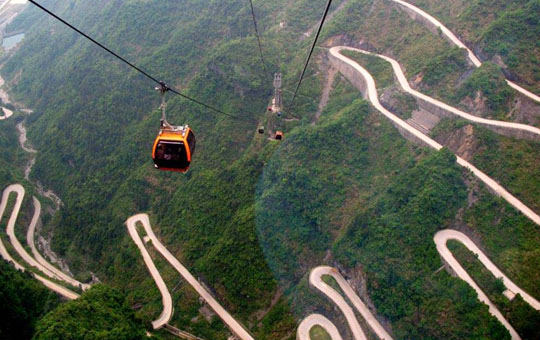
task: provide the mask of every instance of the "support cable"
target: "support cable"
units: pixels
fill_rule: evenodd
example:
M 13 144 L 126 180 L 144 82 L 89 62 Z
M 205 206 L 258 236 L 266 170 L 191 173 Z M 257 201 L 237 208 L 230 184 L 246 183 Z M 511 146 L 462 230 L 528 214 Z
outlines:
M 249 0 L 251 9 L 252 18 L 256 35 L 257 39 L 260 56 L 264 71 L 265 74 L 268 79 L 271 80 L 271 76 L 267 68 L 262 49 L 261 41 L 257 23 L 254 7 L 252 0 Z
M 51 16 L 87 39 L 112 55 L 124 63 L 158 84 L 161 86 L 164 83 L 135 65 L 125 59 L 102 44 L 92 38 L 66 21 L 60 17 L 44 7 L 40 4 L 33 0 L 27 0 Z M 169 91 L 201 106 L 213 111 L 229 117 L 235 119 L 242 120 L 247 122 L 254 123 L 255 121 L 247 118 L 227 113 L 212 106 L 204 103 L 198 100 L 184 94 L 166 85 L 164 85 Z
M 309 63 L 317 42 L 321 32 L 323 26 L 329 11 L 332 1 L 333 0 L 328 0 L 325 11 L 320 24 L 318 30 L 307 59 L 302 73 L 300 79 L 298 83 L 292 99 L 288 107 L 288 109 L 290 112 L 293 106 L 294 102 L 294 101 L 297 95 Z

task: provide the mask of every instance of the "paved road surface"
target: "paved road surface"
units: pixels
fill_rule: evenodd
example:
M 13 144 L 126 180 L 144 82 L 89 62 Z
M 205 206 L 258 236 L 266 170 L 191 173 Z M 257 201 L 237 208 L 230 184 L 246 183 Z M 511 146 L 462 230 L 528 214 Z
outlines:
M 476 67 L 480 67 L 482 63 L 468 47 L 463 43 L 445 26 L 439 21 L 432 16 L 427 13 L 419 8 L 407 2 L 400 0 L 390 0 L 392 1 L 415 12 L 415 13 L 419 15 L 430 22 L 435 26 L 439 28 L 444 36 L 458 47 L 463 48 L 467 50 L 468 56 L 471 61 Z M 506 80 L 509 86 L 510 86 L 524 95 L 533 100 L 540 103 L 540 97 L 510 81 Z
M 469 114 L 433 98 L 423 94 L 411 88 L 403 71 L 398 62 L 395 60 L 386 56 L 373 53 L 361 49 L 351 48 L 346 48 L 346 49 L 364 54 L 376 56 L 385 60 L 390 63 L 399 82 L 404 91 L 414 96 L 422 99 L 445 110 L 453 113 L 456 115 L 473 122 L 505 128 L 521 130 L 531 132 L 540 136 L 540 129 L 535 127 L 524 124 L 500 121 L 482 118 Z
M 446 246 L 447 240 L 456 240 L 466 246 L 469 250 L 475 254 L 480 262 L 497 278 L 502 278 L 506 288 L 514 294 L 520 294 L 527 303 L 535 309 L 540 311 L 540 302 L 521 289 L 500 270 L 491 261 L 476 245 L 468 236 L 458 231 L 449 229 L 447 230 L 439 231 L 434 238 L 438 250 L 446 261 L 448 263 L 454 268 L 455 264 L 459 265 L 451 254 Z
M 448 265 L 453 269 L 457 276 L 469 284 L 476 292 L 480 301 L 488 305 L 490 313 L 497 318 L 510 333 L 513 340 L 521 338 L 514 329 L 495 306 L 454 257 L 447 246 L 447 241 L 452 239 L 460 242 L 466 246 L 469 250 L 476 254 L 484 266 L 497 278 L 502 278 L 506 288 L 515 293 L 519 293 L 527 303 L 528 302 L 533 308 L 540 310 L 540 303 L 516 285 L 504 275 L 468 237 L 462 233 L 454 230 L 444 230 L 437 233 L 434 238 L 438 252 Z
M 156 267 L 152 259 L 138 233 L 136 227 L 137 222 L 144 223 L 144 217 L 137 215 L 128 219 L 126 223 L 130 235 L 142 254 L 144 261 L 160 292 L 162 296 L 162 300 L 164 308 L 160 316 L 155 321 L 151 322 L 154 329 L 159 329 L 169 322 L 173 313 L 172 298 L 168 289 L 164 281 Z
M 338 271 L 334 268 L 325 266 L 315 267 L 311 272 L 309 279 L 311 285 L 322 291 L 326 295 L 343 311 L 356 339 L 364 339 L 365 337 L 362 331 L 358 332 L 356 327 L 360 327 L 352 310 L 340 294 L 322 280 L 322 275 L 328 275 L 333 277 L 337 282 L 340 288 L 359 313 L 360 313 L 366 322 L 379 338 L 383 340 L 389 340 L 393 339 L 361 300 L 354 290 Z
M 86 289 L 91 287 L 88 285 L 84 285 L 80 282 L 70 277 L 59 270 L 45 260 L 36 249 L 34 244 L 30 244 L 32 251 L 36 258 L 32 257 L 26 250 L 18 240 L 15 234 L 15 228 L 17 216 L 11 216 L 13 217 L 9 220 L 6 231 L 9 237 L 10 242 L 15 250 L 24 261 L 31 266 L 36 268 L 50 278 L 66 282 L 75 287 Z M 19 184 L 9 186 L 5 189 L 4 194 L 7 198 L 11 192 L 15 192 L 17 195 L 17 199 L 15 205 L 15 209 L 18 215 L 25 193 L 25 189 Z M 34 204 L 38 203 L 27 234 L 32 232 L 31 237 L 33 241 L 33 233 L 38 220 L 41 207 L 38 200 L 34 198 Z M 35 260 L 39 258 L 42 261 Z
M 13 111 L 2 107 L 0 111 L 0 120 L 4 120 L 12 116 L 13 115 Z
M 12 186 L 5 189 L 2 198 L 0 205 L 0 222 L 8 205 L 9 194 L 13 192 L 17 193 L 17 199 L 10 218 L 8 222 L 8 227 L 15 224 L 22 204 L 22 196 L 20 192 L 17 188 Z M 75 299 L 80 296 L 72 291 L 45 278 L 32 272 L 32 275 L 50 289 L 63 296 L 69 299 Z M 7 261 L 12 263 L 17 270 L 25 271 L 25 268 L 11 257 L 0 239 L 0 255 Z
M 29 226 L 27 233 L 27 243 L 31 250 L 34 257 L 37 261 L 39 263 L 53 273 L 57 277 L 73 286 L 78 287 L 84 290 L 87 290 L 92 287 L 88 284 L 84 284 L 74 279 L 70 276 L 66 274 L 44 259 L 37 249 L 34 238 L 36 226 L 41 212 L 41 205 L 39 201 L 36 197 L 33 197 L 33 203 L 35 208 L 33 217 Z
M 443 148 L 443 146 L 423 133 L 414 128 L 382 106 L 379 101 L 375 81 L 368 71 L 363 68 L 356 62 L 338 53 L 344 49 L 349 49 L 346 47 L 338 46 L 330 49 L 330 54 L 341 61 L 346 63 L 354 68 L 365 81 L 367 85 L 366 95 L 374 107 L 395 124 L 434 149 L 439 150 Z M 535 223 L 540 225 L 540 216 L 529 208 L 519 200 L 511 194 L 503 187 L 484 173 L 462 158 L 457 157 L 457 163 L 471 171 L 474 175 L 487 185 L 489 188 L 521 212 Z
M 126 221 L 130 235 L 141 251 L 143 255 L 146 264 L 155 280 L 157 279 L 163 281 L 144 246 L 136 230 L 136 225 L 139 221 L 144 228 L 147 235 L 150 239 L 154 247 L 180 274 L 197 292 L 223 321 L 228 327 L 234 335 L 243 340 L 254 340 L 247 330 L 226 311 L 217 301 L 197 280 L 166 248 L 159 240 L 152 230 L 148 215 L 144 214 L 140 214 L 131 217 Z M 162 291 L 162 296 L 170 295 L 164 283 L 160 287 L 160 291 L 163 287 L 167 292 Z M 166 306 L 164 298 L 164 307 L 171 311 L 172 316 L 172 307 Z M 166 302 L 172 306 L 172 302 Z
M 330 336 L 334 340 L 343 340 L 339 332 L 334 324 L 324 316 L 320 314 L 312 314 L 305 318 L 300 324 L 297 330 L 297 340 L 311 340 L 310 333 L 311 328 L 318 325 L 324 329 Z

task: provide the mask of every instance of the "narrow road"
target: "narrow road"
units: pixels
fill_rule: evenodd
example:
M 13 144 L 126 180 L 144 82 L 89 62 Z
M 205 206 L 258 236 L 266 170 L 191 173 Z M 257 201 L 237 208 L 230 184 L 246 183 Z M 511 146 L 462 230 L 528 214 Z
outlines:
M 34 214 L 28 229 L 27 234 L 27 243 L 31 250 L 33 255 L 37 262 L 50 271 L 57 277 L 73 286 L 86 290 L 90 289 L 92 287 L 88 284 L 84 284 L 74 279 L 70 276 L 66 274 L 44 259 L 37 249 L 34 238 L 36 226 L 40 216 L 41 212 L 41 204 L 37 198 L 33 197 L 34 210 Z
M 320 314 L 311 314 L 302 321 L 299 326 L 297 330 L 297 340 L 311 340 L 310 331 L 313 327 L 318 325 L 324 329 L 330 336 L 332 340 L 343 340 L 339 332 L 334 324 L 328 319 L 324 316 Z
M 540 303 L 516 285 L 501 272 L 477 246 L 467 236 L 460 232 L 453 230 L 444 230 L 437 233 L 434 238 L 438 252 L 444 260 L 452 269 L 456 274 L 460 278 L 469 284 L 476 292 L 480 301 L 488 305 L 490 313 L 497 318 L 510 333 L 513 340 L 521 338 L 514 329 L 504 317 L 502 314 L 454 257 L 447 246 L 448 240 L 456 240 L 460 242 L 476 255 L 483 265 L 497 278 L 502 278 L 503 282 L 507 289 L 514 293 L 519 293 L 527 303 L 537 310 L 540 310 Z
M 409 10 L 413 11 L 413 12 L 429 22 L 430 23 L 437 28 L 441 30 L 442 34 L 450 41 L 457 46 L 461 48 L 466 49 L 469 59 L 475 67 L 479 67 L 483 64 L 470 49 L 456 36 L 445 26 L 438 20 L 421 9 L 407 2 L 400 0 L 390 0 Z M 513 82 L 506 80 L 509 86 L 510 86 L 527 97 L 539 103 L 540 103 L 540 97 L 525 89 Z M 421 23 L 425 24 L 425 21 L 419 20 Z M 414 20 L 418 19 L 415 15 Z
M 322 280 L 322 275 L 330 275 L 331 272 L 338 274 L 336 270 L 330 267 L 324 267 L 320 266 L 313 269 L 310 274 L 309 279 L 310 284 L 319 290 L 338 306 L 344 315 L 352 332 L 354 339 L 359 340 L 365 340 L 367 339 L 355 315 L 353 310 L 341 294 Z
M 8 203 L 10 193 L 14 192 L 18 195 L 10 218 L 8 222 L 8 228 L 13 230 L 20 211 L 24 191 L 22 192 L 15 186 L 10 186 L 4 190 L 1 203 L 0 204 L 0 222 L 3 216 Z M 35 273 L 31 273 L 34 277 L 41 282 L 47 287 L 52 290 L 68 299 L 75 299 L 79 297 L 79 295 L 72 291 Z M 3 243 L 0 239 L 0 255 L 7 261 L 13 264 L 16 269 L 21 271 L 25 271 L 25 267 L 20 264 L 12 258 L 3 244 Z
M 0 120 L 4 120 L 12 116 L 13 115 L 13 111 L 2 107 L 0 111 Z
M 364 96 L 371 102 L 374 107 L 391 121 L 395 126 L 411 135 L 436 150 L 440 150 L 444 147 L 437 142 L 408 124 L 397 116 L 386 109 L 379 102 L 375 81 L 368 71 L 363 68 L 357 63 L 339 53 L 342 50 L 348 48 L 340 46 L 330 48 L 330 54 L 334 61 L 350 66 L 359 73 L 366 85 L 366 90 Z M 494 192 L 499 196 L 503 198 L 510 204 L 530 219 L 536 224 L 540 225 L 540 216 L 511 194 L 503 187 L 484 173 L 465 160 L 460 157 L 456 156 L 458 164 L 468 169 L 478 178 L 483 182 Z
M 160 316 L 155 321 L 151 322 L 154 329 L 159 329 L 168 323 L 172 317 L 173 311 L 172 298 L 168 289 L 145 246 L 137 231 L 136 225 L 138 221 L 144 225 L 145 223 L 149 224 L 148 217 L 145 215 L 137 215 L 128 219 L 126 223 L 130 236 L 139 249 L 143 257 L 143 259 L 161 294 L 164 308 Z
M 354 313 L 348 304 L 338 292 L 323 281 L 322 276 L 327 275 L 332 276 L 337 282 L 340 288 L 345 294 L 349 300 L 378 337 L 383 340 L 391 340 L 392 338 L 359 297 L 354 290 L 338 271 L 334 268 L 326 266 L 319 266 L 312 270 L 309 278 L 310 284 L 317 288 L 330 298 L 343 311 L 356 339 L 364 339 L 365 336 L 361 329 L 358 333 L 359 325 Z
M 12 216 L 8 223 L 6 231 L 9 237 L 10 242 L 15 250 L 24 261 L 31 266 L 36 268 L 47 276 L 53 279 L 66 282 L 71 285 L 78 288 L 85 289 L 91 288 L 89 285 L 84 285 L 80 282 L 70 277 L 59 270 L 45 260 L 39 253 L 33 243 L 29 244 L 34 255 L 37 254 L 36 258 L 32 257 L 26 250 L 18 240 L 15 234 L 15 227 L 17 218 L 25 193 L 25 189 L 19 184 L 15 184 L 6 188 L 3 195 L 5 196 L 7 200 L 10 193 L 15 192 L 17 196 L 14 210 L 17 212 L 17 216 Z M 33 233 L 38 220 L 41 209 L 41 206 L 38 200 L 34 196 L 34 202 L 36 208 L 27 234 L 33 242 Z M 42 261 L 37 260 L 38 258 Z
M 344 49 L 378 57 L 383 59 L 390 63 L 393 69 L 395 75 L 400 85 L 404 91 L 416 97 L 428 102 L 460 117 L 473 122 L 497 127 L 520 130 L 530 132 L 540 136 L 540 128 L 538 128 L 524 124 L 500 121 L 482 118 L 462 111 L 433 98 L 419 92 L 411 88 L 401 67 L 397 61 L 389 57 L 373 53 L 361 49 L 346 47 L 342 47 Z
M 476 255 L 479 261 L 497 278 L 502 278 L 504 285 L 513 295 L 520 294 L 525 301 L 533 308 L 540 311 L 540 302 L 521 289 L 502 272 L 476 245 L 469 237 L 459 231 L 447 229 L 440 231 L 435 235 L 434 240 L 437 246 L 437 249 L 446 262 L 454 269 L 455 265 L 459 266 L 459 264 L 452 255 L 446 245 L 449 240 L 455 240 L 460 242 Z
M 158 239 L 152 230 L 148 215 L 144 214 L 139 214 L 129 218 L 126 223 L 131 237 L 139 248 L 142 254 L 146 264 L 164 297 L 164 311 L 162 315 L 167 314 L 170 320 L 172 313 L 172 302 L 166 301 L 165 297 L 170 295 L 163 281 L 141 239 L 137 232 L 136 227 L 137 222 L 142 224 L 149 239 L 154 247 L 178 272 L 197 292 L 223 321 L 235 336 L 243 340 L 254 340 L 247 330 L 226 311 L 217 301 L 198 281 L 166 248 Z

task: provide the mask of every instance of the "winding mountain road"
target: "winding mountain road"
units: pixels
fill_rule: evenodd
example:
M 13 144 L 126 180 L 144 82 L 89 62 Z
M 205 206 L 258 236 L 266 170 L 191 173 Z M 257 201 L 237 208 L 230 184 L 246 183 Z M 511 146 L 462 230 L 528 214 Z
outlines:
M 309 279 L 311 284 L 330 298 L 344 313 L 351 327 L 353 334 L 361 334 L 354 329 L 359 326 L 353 311 L 352 310 L 339 293 L 333 288 L 324 282 L 321 278 L 325 275 L 333 277 L 337 282 L 340 288 L 346 296 L 377 336 L 382 340 L 391 340 L 392 338 L 389 334 L 365 305 L 351 286 L 335 268 L 324 266 L 320 266 L 315 268 L 311 271 Z M 355 335 L 355 339 L 362 339 L 364 338 Z M 365 336 L 362 331 L 361 336 Z
M 158 320 L 154 321 L 155 325 L 164 325 L 172 315 L 172 299 L 169 300 L 170 294 L 142 241 L 137 232 L 136 227 L 137 223 L 141 223 L 149 240 L 151 241 L 153 246 L 178 272 L 197 292 L 223 321 L 235 336 L 243 340 L 254 340 L 247 330 L 222 307 L 219 303 L 180 262 L 174 257 L 158 239 L 152 230 L 148 215 L 144 214 L 139 214 L 129 218 L 126 222 L 128 229 L 130 235 L 142 253 L 145 262 L 150 272 L 162 294 L 164 305 L 164 311 Z
M 4 120 L 12 116 L 13 115 L 13 111 L 2 107 L 0 111 L 0 113 L 4 113 L 0 115 L 0 120 Z
M 340 63 L 352 68 L 361 76 L 361 80 L 365 86 L 363 94 L 371 103 L 375 108 L 385 116 L 399 129 L 406 132 L 435 150 L 441 150 L 443 146 L 428 136 L 408 124 L 400 118 L 382 106 L 379 101 L 375 82 L 370 73 L 354 61 L 341 54 L 340 51 L 346 49 L 351 49 L 343 46 L 337 46 L 330 49 L 331 60 L 338 63 L 338 69 Z M 506 189 L 470 163 L 460 157 L 456 156 L 458 164 L 468 169 L 494 192 L 505 200 L 535 223 L 540 225 L 540 216 L 507 191 Z M 356 77 L 353 82 L 354 83 L 359 79 Z M 349 75 L 343 74 L 347 77 Z
M 324 316 L 320 314 L 312 314 L 302 320 L 302 321 L 298 327 L 297 332 L 297 340 L 311 340 L 310 331 L 314 326 L 319 326 L 323 328 L 330 336 L 332 340 L 343 340 L 339 332 L 334 324 L 328 319 Z
M 424 24 L 430 24 L 436 29 L 440 29 L 443 35 L 451 42 L 457 46 L 466 50 L 469 59 L 475 67 L 479 67 L 483 64 L 479 59 L 460 39 L 438 20 L 423 10 L 407 2 L 400 0 L 389 0 L 399 5 L 407 11 L 414 19 L 419 21 Z M 540 103 L 540 97 L 509 80 L 505 80 L 510 86 L 527 97 L 539 103 Z
M 2 200 L 0 204 L 0 222 L 3 217 L 11 193 L 16 193 L 17 196 L 13 210 L 7 225 L 8 235 L 12 244 L 14 239 L 16 240 L 14 233 L 14 229 L 21 207 L 24 194 L 24 188 L 19 185 L 12 185 L 5 189 L 2 196 Z M 75 299 L 80 296 L 78 294 L 58 284 L 35 273 L 32 273 L 33 276 L 47 287 L 52 290 L 68 299 Z M 52 275 L 53 279 L 58 277 L 31 258 L 18 241 L 13 246 L 25 261 L 30 260 L 29 265 L 37 268 L 48 275 Z M 1 240 L 0 241 L 0 255 L 7 261 L 12 263 L 17 270 L 25 271 L 25 267 L 20 264 L 11 257 Z M 25 255 L 21 253 L 21 248 Z
M 456 115 L 460 117 L 473 122 L 496 127 L 525 131 L 540 136 L 540 129 L 529 125 L 519 123 L 507 122 L 482 118 L 462 111 L 426 95 L 411 88 L 401 67 L 397 61 L 389 57 L 360 49 L 347 47 L 346 49 L 352 51 L 374 56 L 381 58 L 390 63 L 393 69 L 395 75 L 402 89 L 413 96 L 419 98 Z
M 38 220 L 41 213 L 41 204 L 37 198 L 33 197 L 34 210 L 34 214 L 28 229 L 26 237 L 27 241 L 27 244 L 30 248 L 34 257 L 37 261 L 40 264 L 54 274 L 58 278 L 63 281 L 66 282 L 75 287 L 79 287 L 83 290 L 87 290 L 91 288 L 91 285 L 82 283 L 79 281 L 74 279 L 70 276 L 66 274 L 44 259 L 37 249 L 35 242 L 35 231 Z
M 520 337 L 514 329 L 502 314 L 454 257 L 446 245 L 449 240 L 457 240 L 469 249 L 488 270 L 497 278 L 501 278 L 506 288 L 514 294 L 520 294 L 524 300 L 536 310 L 540 310 L 540 302 L 539 302 L 519 287 L 500 271 L 476 245 L 472 240 L 463 233 L 453 230 L 441 230 L 434 236 L 434 240 L 437 250 L 446 263 L 450 266 L 457 276 L 469 284 L 476 292 L 480 301 L 488 305 L 490 313 L 498 319 L 510 333 L 513 339 L 520 339 Z

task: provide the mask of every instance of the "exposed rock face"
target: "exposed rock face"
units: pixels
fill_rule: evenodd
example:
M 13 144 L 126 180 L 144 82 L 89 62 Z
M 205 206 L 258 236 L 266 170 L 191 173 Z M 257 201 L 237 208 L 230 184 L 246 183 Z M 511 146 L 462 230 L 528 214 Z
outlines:
M 478 148 L 478 142 L 474 134 L 474 126 L 469 124 L 464 126 L 460 129 L 456 131 L 451 132 L 443 133 L 436 138 L 438 142 L 446 146 L 455 153 L 459 156 L 467 160 L 471 160 Z
M 540 126 L 540 106 L 526 97 L 520 95 L 516 95 L 512 108 L 509 114 L 512 120 L 519 122 L 523 122 L 531 125 Z

